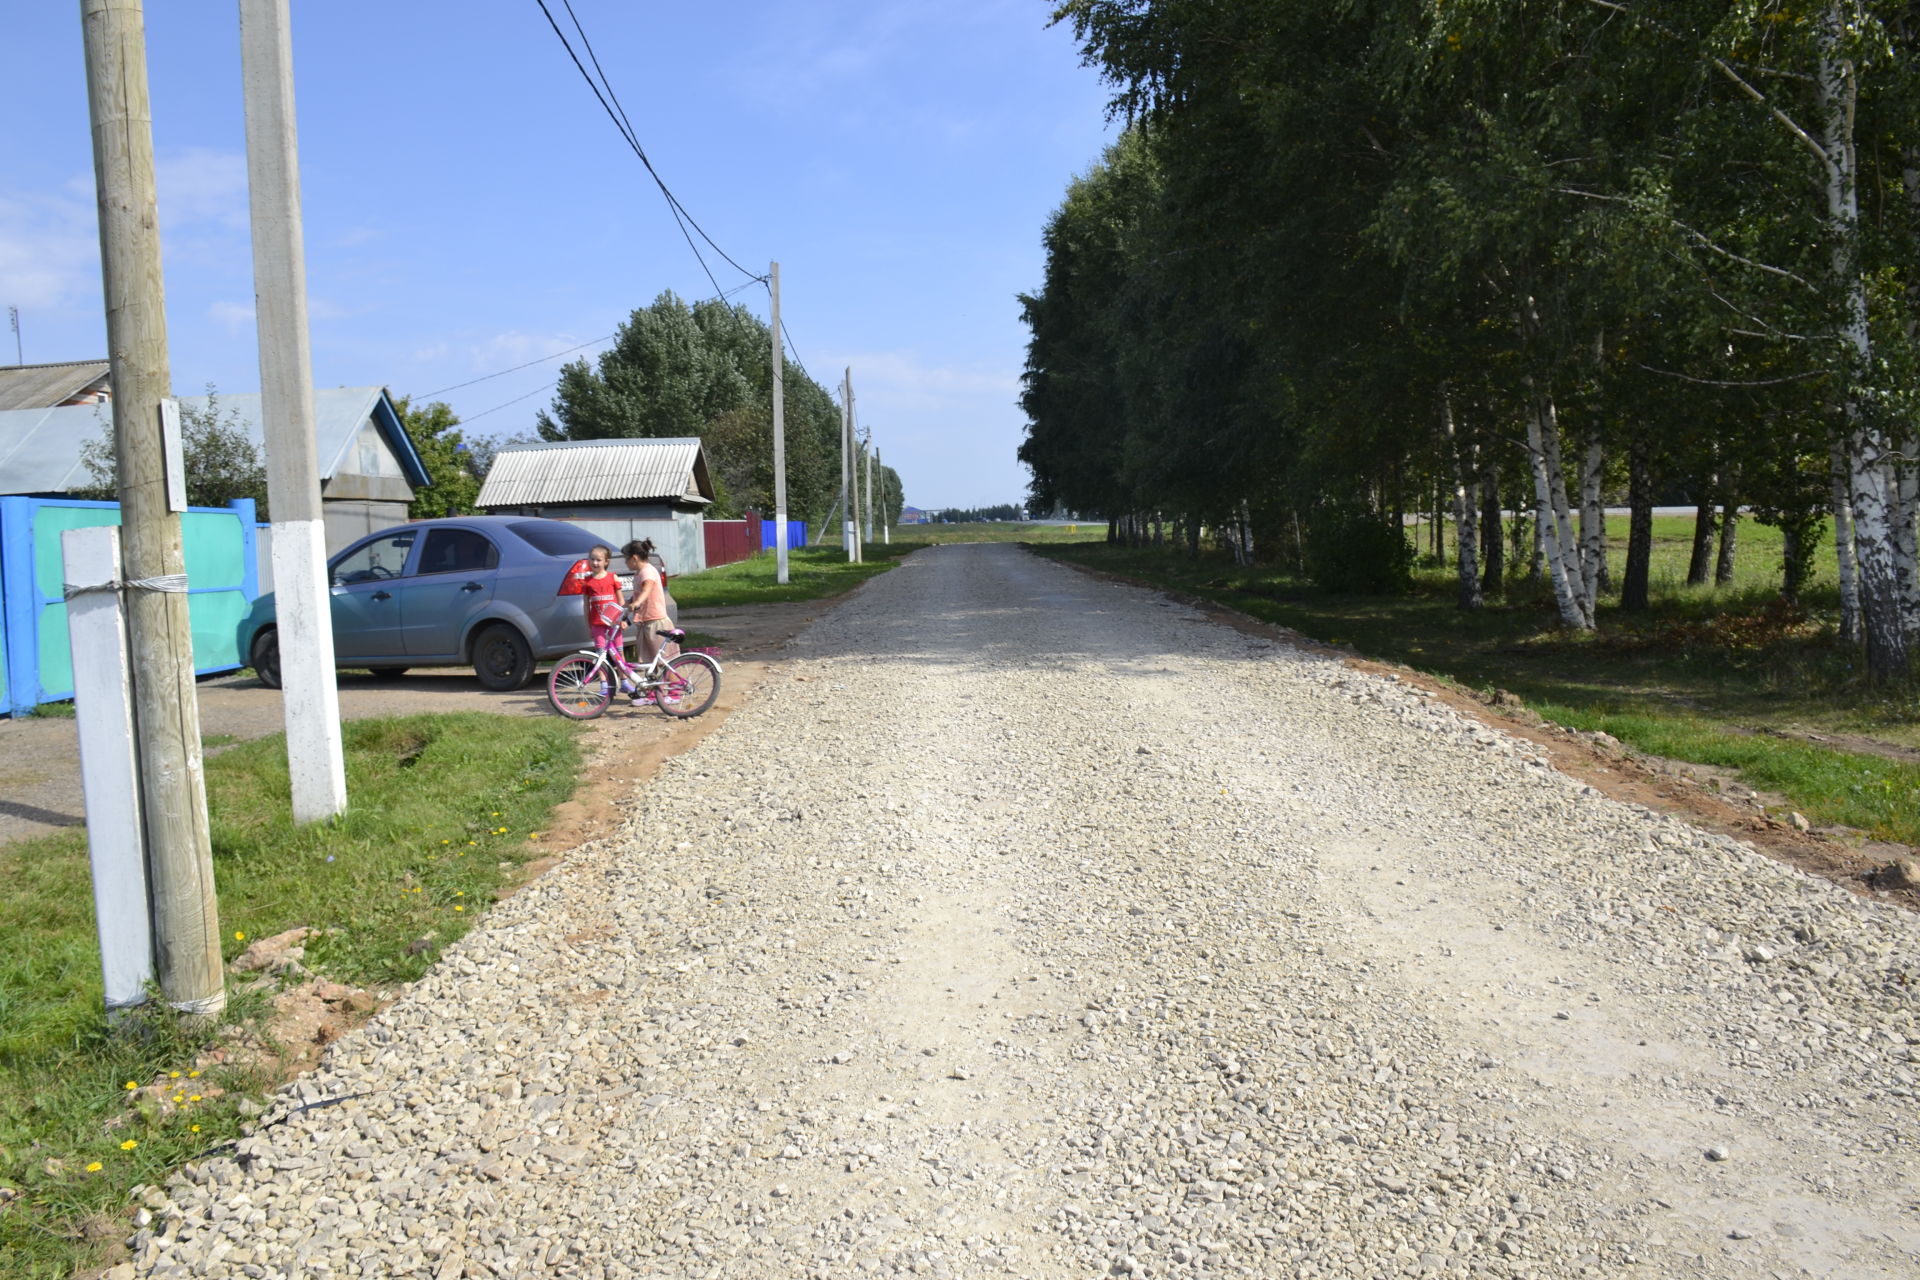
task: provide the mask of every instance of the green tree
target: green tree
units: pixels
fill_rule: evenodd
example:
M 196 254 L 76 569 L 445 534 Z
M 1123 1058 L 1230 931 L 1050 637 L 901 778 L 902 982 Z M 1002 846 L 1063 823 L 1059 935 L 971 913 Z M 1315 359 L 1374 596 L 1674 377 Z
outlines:
M 430 479 L 430 485 L 418 490 L 407 511 L 411 519 L 423 519 L 472 513 L 481 483 L 473 467 L 468 444 L 457 427 L 460 421 L 448 404 L 438 401 L 416 408 L 409 397 L 400 397 L 394 404 Z
M 255 501 L 257 520 L 270 520 L 265 467 L 260 449 L 250 439 L 236 412 L 230 410 L 222 417 L 216 388 L 209 383 L 203 407 L 186 400 L 180 403 L 180 418 L 188 502 L 195 506 L 220 507 L 239 497 Z M 92 483 L 74 491 L 75 496 L 102 501 L 118 500 L 115 441 L 111 421 L 105 421 L 100 435 L 81 444 L 80 456 Z

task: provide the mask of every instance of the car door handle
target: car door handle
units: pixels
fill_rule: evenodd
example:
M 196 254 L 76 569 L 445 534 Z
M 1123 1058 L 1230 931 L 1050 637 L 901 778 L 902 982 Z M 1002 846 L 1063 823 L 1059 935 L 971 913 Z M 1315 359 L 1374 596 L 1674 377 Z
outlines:
M 471 592 L 484 590 L 484 584 L 476 581 L 469 581 L 460 589 L 464 592 Z
M 371 594 L 371 599 L 375 601 L 384 601 L 391 598 L 391 593 L 384 590 L 380 590 Z

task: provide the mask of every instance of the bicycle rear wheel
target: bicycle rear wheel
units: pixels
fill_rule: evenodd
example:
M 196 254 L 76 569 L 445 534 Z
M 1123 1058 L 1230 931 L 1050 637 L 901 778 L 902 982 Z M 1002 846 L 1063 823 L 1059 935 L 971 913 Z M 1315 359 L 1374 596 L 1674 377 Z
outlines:
M 550 702 L 559 713 L 570 718 L 583 720 L 598 717 L 611 702 L 615 688 L 615 678 L 611 666 L 585 654 L 575 654 L 562 660 L 552 669 L 547 683 Z
M 665 714 L 679 718 L 689 718 L 699 715 L 711 706 L 717 696 L 720 682 L 720 670 L 717 664 L 704 653 L 684 653 L 668 661 L 660 686 L 656 691 L 658 705 Z

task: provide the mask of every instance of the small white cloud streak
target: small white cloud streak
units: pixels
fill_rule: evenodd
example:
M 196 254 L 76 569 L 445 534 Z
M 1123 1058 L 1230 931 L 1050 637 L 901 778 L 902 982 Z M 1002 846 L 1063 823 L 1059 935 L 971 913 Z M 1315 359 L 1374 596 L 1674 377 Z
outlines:
M 157 200 L 163 230 L 188 229 L 204 223 L 229 230 L 246 231 L 250 225 L 245 155 L 202 147 L 191 147 L 155 160 Z
M 0 195 L 0 278 L 6 295 L 0 303 L 28 309 L 61 308 L 82 301 L 97 302 L 101 282 L 97 215 L 92 203 L 61 195 L 31 194 L 21 197 Z
M 208 309 L 209 317 L 233 334 L 252 331 L 256 328 L 256 309 L 253 303 L 222 300 L 214 302 Z

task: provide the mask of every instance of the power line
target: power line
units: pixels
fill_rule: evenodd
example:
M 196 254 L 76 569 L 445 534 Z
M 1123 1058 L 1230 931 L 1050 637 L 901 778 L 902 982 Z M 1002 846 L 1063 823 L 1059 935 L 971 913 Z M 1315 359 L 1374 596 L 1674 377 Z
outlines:
M 424 401 L 436 396 L 534 366 L 609 340 L 618 335 L 607 335 L 529 362 L 434 391 L 422 394 L 420 398 Z
M 459 424 L 464 427 L 481 418 L 531 397 L 550 390 L 557 385 L 558 379 L 548 384 L 484 411 L 461 419 Z
M 661 191 L 678 226 L 717 294 L 725 295 L 687 229 L 689 225 L 724 259 L 751 280 L 762 279 L 734 260 L 710 237 L 668 188 L 647 156 L 623 110 L 619 108 L 611 86 L 602 73 L 600 83 L 588 71 L 549 9 L 546 0 L 536 0 L 547 20 L 599 102 Z M 597 70 L 599 65 L 584 31 L 568 0 L 562 0 Z

